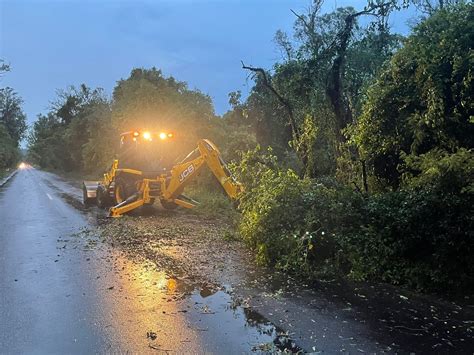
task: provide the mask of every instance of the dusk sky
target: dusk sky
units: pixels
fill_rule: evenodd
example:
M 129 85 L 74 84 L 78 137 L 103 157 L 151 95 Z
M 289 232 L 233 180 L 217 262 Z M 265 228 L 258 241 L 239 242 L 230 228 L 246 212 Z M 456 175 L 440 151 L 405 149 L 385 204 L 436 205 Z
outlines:
M 291 33 L 295 17 L 290 11 L 302 12 L 311 4 L 309 0 L 249 0 L 243 1 L 223 0 L 125 1 L 10 1 L 0 0 L 0 57 L 11 65 L 12 70 L 1 78 L 0 86 L 12 86 L 24 100 L 24 109 L 30 123 L 36 119 L 37 114 L 46 112 L 50 101 L 54 99 L 56 90 L 83 83 L 92 87 L 103 87 L 110 96 L 117 80 L 127 77 L 133 67 L 156 67 L 162 69 L 165 75 L 172 75 L 179 80 L 188 82 L 190 88 L 197 88 L 211 96 L 218 114 L 222 114 L 228 109 L 227 94 L 231 91 L 242 90 L 244 94 L 250 89 L 252 82 L 241 68 L 240 61 L 269 69 L 281 56 L 273 41 L 274 34 L 279 28 Z M 413 11 L 406 10 L 391 17 L 390 21 L 395 31 L 405 33 L 409 30 L 407 23 L 413 16 Z M 328 11 L 347 4 L 361 9 L 366 1 L 356 0 L 352 1 L 327 1 L 323 10 Z

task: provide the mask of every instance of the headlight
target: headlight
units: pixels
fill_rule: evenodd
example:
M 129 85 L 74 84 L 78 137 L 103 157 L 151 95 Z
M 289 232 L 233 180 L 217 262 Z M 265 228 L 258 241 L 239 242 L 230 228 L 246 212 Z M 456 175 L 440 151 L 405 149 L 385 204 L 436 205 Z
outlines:
M 146 131 L 146 132 L 143 133 L 143 138 L 146 140 L 150 140 L 150 141 L 152 140 L 151 133 Z
M 159 135 L 159 138 L 163 140 L 167 138 L 167 134 L 163 132 L 162 131 Z

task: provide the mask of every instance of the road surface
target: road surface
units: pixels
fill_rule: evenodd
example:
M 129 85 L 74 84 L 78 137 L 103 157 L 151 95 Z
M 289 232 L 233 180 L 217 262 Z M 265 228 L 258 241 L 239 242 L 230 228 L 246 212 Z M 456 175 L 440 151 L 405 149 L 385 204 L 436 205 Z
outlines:
M 283 349 L 310 352 L 427 352 L 466 352 L 473 348 L 474 312 L 469 299 L 462 305 L 399 291 L 395 288 L 369 285 L 349 286 L 334 284 L 302 285 L 293 280 L 264 270 L 256 272 L 243 268 L 240 275 L 212 287 L 202 280 L 198 281 L 190 275 L 176 276 L 172 269 L 161 268 L 146 258 L 134 259 L 93 233 L 94 227 L 103 222 L 104 213 L 95 208 L 84 210 L 79 203 L 81 191 L 53 174 L 31 168 L 21 170 L 0 191 L 0 353 L 98 353 L 111 352 L 158 353 L 162 352 L 229 353 L 272 352 Z

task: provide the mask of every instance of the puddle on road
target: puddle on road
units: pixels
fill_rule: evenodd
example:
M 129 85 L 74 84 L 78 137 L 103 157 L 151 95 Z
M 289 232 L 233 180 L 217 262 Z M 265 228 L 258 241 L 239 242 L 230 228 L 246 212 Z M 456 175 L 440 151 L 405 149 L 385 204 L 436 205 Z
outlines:
M 214 334 L 219 334 L 224 337 L 234 337 L 241 339 L 242 343 L 250 345 L 250 350 L 257 352 L 268 352 L 273 353 L 283 351 L 294 353 L 301 351 L 301 350 L 282 329 L 280 329 L 259 313 L 251 308 L 241 305 L 227 292 L 220 290 L 214 293 L 210 293 L 208 289 L 201 289 L 192 293 L 190 299 L 194 302 L 196 310 L 207 316 L 199 317 L 198 323 L 203 326 Z
M 115 282 L 107 278 L 108 284 L 101 286 L 108 298 L 112 296 L 114 302 L 107 302 L 107 312 L 114 315 L 113 328 L 121 328 L 122 324 L 127 324 L 127 330 L 113 329 L 127 338 L 128 343 L 140 341 L 142 345 L 147 343 L 150 348 L 158 350 L 183 351 L 203 351 L 217 353 L 227 352 L 232 353 L 252 352 L 261 353 L 273 353 L 282 352 L 295 353 L 301 350 L 284 331 L 273 324 L 255 310 L 247 306 L 245 300 L 239 300 L 232 295 L 232 291 L 216 285 L 196 281 L 185 276 L 176 277 L 163 270 L 158 270 L 154 264 L 147 261 L 132 261 L 120 253 L 114 252 L 107 257 L 115 275 Z

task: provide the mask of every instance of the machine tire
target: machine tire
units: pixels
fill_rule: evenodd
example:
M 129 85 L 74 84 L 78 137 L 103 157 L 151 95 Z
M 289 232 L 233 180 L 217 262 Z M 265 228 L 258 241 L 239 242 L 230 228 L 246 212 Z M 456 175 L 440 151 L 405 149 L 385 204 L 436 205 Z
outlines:
M 127 179 L 123 177 L 118 177 L 115 179 L 114 190 L 114 200 L 115 204 L 118 204 L 122 202 L 131 196 L 136 193 L 135 182 L 136 181 L 128 181 L 132 179 Z
M 111 204 L 111 200 L 109 195 L 108 194 L 108 193 L 103 186 L 99 186 L 97 189 L 96 196 L 97 204 L 99 208 L 106 208 L 110 206 Z
M 164 200 L 160 200 L 162 207 L 168 210 L 173 210 L 177 208 L 179 206 L 173 202 L 168 201 Z
M 124 201 L 128 197 L 127 194 L 127 187 L 125 181 L 123 181 L 125 180 L 118 177 L 115 179 L 114 188 L 114 199 L 115 204 L 118 204 Z
M 152 206 L 154 204 L 155 200 L 154 198 L 151 198 L 149 203 L 145 203 L 144 206 Z

